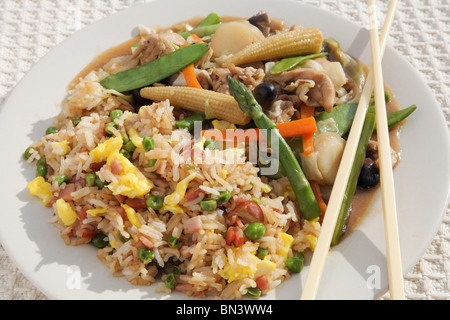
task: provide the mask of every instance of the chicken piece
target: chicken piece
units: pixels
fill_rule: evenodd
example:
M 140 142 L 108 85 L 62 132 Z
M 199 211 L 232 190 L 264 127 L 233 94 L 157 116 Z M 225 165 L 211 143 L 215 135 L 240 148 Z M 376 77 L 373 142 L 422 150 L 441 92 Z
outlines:
M 228 75 L 243 82 L 251 91 L 259 84 L 263 82 L 265 74 L 263 68 L 246 67 L 244 68 L 231 65 L 226 68 L 213 68 L 210 74 L 212 82 L 212 86 L 213 90 L 217 92 L 226 94 L 230 94 L 227 79 Z
M 144 36 L 141 39 L 138 47 L 133 54 L 133 57 L 137 57 L 141 53 L 140 62 L 141 65 L 148 63 L 160 57 L 170 53 L 176 50 L 176 47 L 180 47 L 185 43 L 185 39 L 180 35 L 176 33 L 170 32 L 165 32 L 161 33 L 151 33 Z
M 278 75 L 270 75 L 265 81 L 271 82 L 280 89 L 283 89 L 287 85 L 298 80 L 311 80 L 315 82 L 314 86 L 308 91 L 307 95 L 309 99 L 305 102 L 307 105 L 316 107 L 321 106 L 328 112 L 331 112 L 335 102 L 336 94 L 335 86 L 330 78 L 325 73 L 309 68 L 302 68 L 285 72 Z
M 366 155 L 367 157 L 372 159 L 377 167 L 379 168 L 380 167 L 379 163 L 378 152 L 378 142 L 374 140 L 370 140 L 367 148 Z M 390 153 L 392 165 L 393 169 L 395 167 L 399 160 L 399 155 L 391 146 L 390 151 Z

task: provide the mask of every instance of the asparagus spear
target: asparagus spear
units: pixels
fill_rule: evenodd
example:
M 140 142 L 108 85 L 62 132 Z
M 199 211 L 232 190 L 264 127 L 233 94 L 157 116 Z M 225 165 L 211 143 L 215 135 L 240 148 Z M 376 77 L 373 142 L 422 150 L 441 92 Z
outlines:
M 309 183 L 302 170 L 291 149 L 284 139 L 279 133 L 275 125 L 264 113 L 261 107 L 253 96 L 250 90 L 245 85 L 229 76 L 227 78 L 231 93 L 238 103 L 242 111 L 253 119 L 254 123 L 258 128 L 267 130 L 262 130 L 267 142 L 270 146 L 271 142 L 271 138 L 275 138 L 278 143 L 278 150 L 273 150 L 278 156 L 280 164 L 289 180 L 297 201 L 298 208 L 302 215 L 307 220 L 312 220 L 320 216 L 321 212 L 320 208 Z

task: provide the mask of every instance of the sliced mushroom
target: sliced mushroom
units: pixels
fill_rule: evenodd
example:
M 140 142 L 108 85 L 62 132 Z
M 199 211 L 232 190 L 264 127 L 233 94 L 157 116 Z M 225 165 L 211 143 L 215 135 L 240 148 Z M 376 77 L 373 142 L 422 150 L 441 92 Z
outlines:
M 271 20 L 269 16 L 266 12 L 262 11 L 259 12 L 259 13 L 255 15 L 248 19 L 248 20 L 251 24 L 255 26 L 262 32 L 264 36 L 268 37 L 270 30 Z

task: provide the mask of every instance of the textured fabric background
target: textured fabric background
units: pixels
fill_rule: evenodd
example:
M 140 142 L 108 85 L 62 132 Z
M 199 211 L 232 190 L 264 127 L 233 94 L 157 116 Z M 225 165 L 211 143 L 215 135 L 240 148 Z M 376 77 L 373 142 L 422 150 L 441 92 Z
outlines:
M 44 55 L 60 42 L 78 30 L 100 19 L 133 5 L 146 2 L 142 0 L 24 0 L 1 0 L 0 5 L 0 106 L 4 102 L 10 92 L 27 71 Z M 401 0 L 392 28 L 389 43 L 409 61 L 423 75 L 434 94 L 450 127 L 450 81 L 449 77 L 450 9 L 450 0 Z M 450 208 L 448 207 L 439 230 L 429 247 L 415 267 L 405 275 L 405 292 L 407 299 L 450 299 Z M 0 299 L 48 299 L 25 278 L 10 259 L 0 244 Z M 367 26 L 366 2 L 355 0 L 305 0 L 304 2 L 324 9 L 344 17 L 363 26 Z M 381 26 L 388 4 L 388 0 L 381 0 L 379 4 L 379 17 Z M 382 299 L 390 298 L 387 293 Z

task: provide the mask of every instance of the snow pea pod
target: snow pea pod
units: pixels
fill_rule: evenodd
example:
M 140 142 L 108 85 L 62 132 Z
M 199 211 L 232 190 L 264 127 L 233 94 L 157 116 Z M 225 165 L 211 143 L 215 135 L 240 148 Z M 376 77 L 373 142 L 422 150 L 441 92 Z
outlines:
M 127 70 L 111 75 L 103 79 L 100 83 L 105 89 L 113 89 L 119 92 L 124 92 L 148 86 L 164 79 L 180 71 L 189 65 L 200 59 L 208 50 L 208 46 L 204 42 L 183 47 L 146 64 Z
M 273 65 L 273 66 L 270 71 L 271 74 L 279 74 L 283 72 L 291 70 L 298 66 L 302 63 L 310 59 L 313 59 L 326 56 L 328 54 L 324 52 L 321 53 L 318 53 L 309 55 L 293 57 L 286 58 L 282 59 Z
M 178 33 L 186 39 L 192 34 L 195 34 L 201 37 L 209 35 L 215 32 L 220 25 L 220 16 L 215 13 L 210 13 L 197 27 L 189 31 L 181 32 Z
M 346 230 L 347 223 L 350 213 L 350 209 L 356 190 L 358 180 L 364 160 L 366 157 L 366 152 L 368 144 L 374 130 L 375 124 L 375 113 L 371 112 L 367 112 L 360 138 L 355 155 L 344 197 L 341 206 L 331 244 L 336 245 L 339 243 Z
M 392 127 L 392 126 L 397 124 L 405 119 L 417 109 L 417 106 L 414 104 L 407 108 L 395 111 L 390 112 L 387 116 L 388 127 Z M 369 107 L 368 112 L 375 112 L 375 107 Z
M 332 112 L 322 112 L 316 116 L 317 130 L 316 136 L 317 135 L 323 132 L 335 132 L 342 136 L 348 133 L 351 127 L 358 103 L 350 103 L 337 106 L 333 108 Z M 416 110 L 417 106 L 412 104 L 410 107 L 388 113 L 387 116 L 388 127 L 391 127 L 397 124 L 406 118 Z M 375 112 L 375 108 L 371 105 L 367 112 Z

